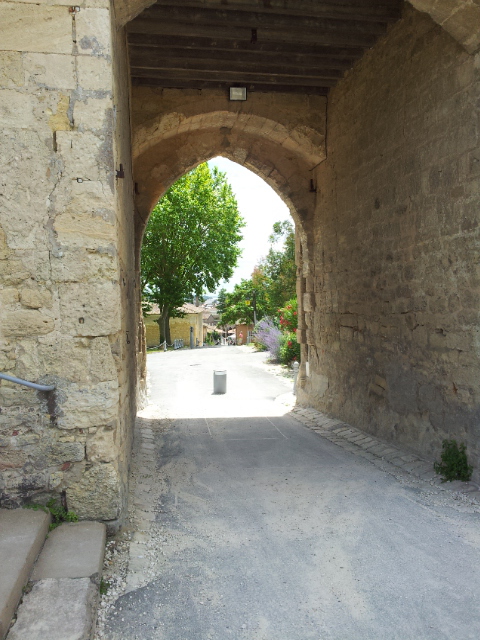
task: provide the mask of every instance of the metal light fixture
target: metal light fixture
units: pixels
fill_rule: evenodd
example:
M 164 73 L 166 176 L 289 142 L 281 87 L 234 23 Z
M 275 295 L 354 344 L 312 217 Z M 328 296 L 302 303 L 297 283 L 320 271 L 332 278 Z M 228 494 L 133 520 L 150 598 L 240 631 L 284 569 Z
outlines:
M 247 97 L 247 91 L 246 87 L 230 87 L 229 92 L 229 99 L 232 101 L 246 101 Z

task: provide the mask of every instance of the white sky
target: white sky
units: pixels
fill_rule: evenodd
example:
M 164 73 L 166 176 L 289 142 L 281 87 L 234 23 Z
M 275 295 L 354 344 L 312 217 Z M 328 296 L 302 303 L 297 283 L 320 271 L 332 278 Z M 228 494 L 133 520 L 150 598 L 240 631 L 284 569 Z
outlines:
M 229 292 L 242 279 L 249 279 L 255 266 L 268 251 L 269 247 L 268 240 L 275 222 L 290 219 L 290 213 L 287 207 L 281 199 L 265 181 L 249 170 L 223 157 L 217 157 L 208 162 L 209 166 L 216 166 L 220 171 L 225 172 L 228 181 L 235 195 L 240 213 L 247 225 L 242 229 L 244 238 L 240 244 L 242 254 L 238 262 L 238 266 L 229 282 L 225 284 L 220 284 L 219 289 L 224 286 Z

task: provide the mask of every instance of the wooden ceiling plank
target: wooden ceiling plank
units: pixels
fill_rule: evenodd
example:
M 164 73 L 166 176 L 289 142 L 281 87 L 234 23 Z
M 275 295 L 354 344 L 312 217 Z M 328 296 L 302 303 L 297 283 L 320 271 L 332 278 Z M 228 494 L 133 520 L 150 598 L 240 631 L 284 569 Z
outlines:
M 377 39 L 376 35 L 355 33 L 340 30 L 334 31 L 305 31 L 298 33 L 289 30 L 277 31 L 261 29 L 257 33 L 257 41 L 275 43 L 290 43 L 312 45 L 350 46 L 355 47 L 370 47 L 374 45 Z M 153 35 L 177 35 L 181 37 L 190 36 L 196 37 L 200 36 L 214 38 L 218 35 L 218 27 L 207 26 L 203 25 L 170 23 L 142 19 L 133 20 L 128 27 L 129 33 L 139 33 Z M 229 35 L 233 40 L 237 39 L 248 42 L 251 38 L 251 29 L 240 28 L 230 29 Z
M 225 0 L 210 0 L 208 4 L 200 0 L 181 0 L 174 3 L 170 0 L 157 0 L 155 7 L 220 10 L 229 13 L 255 13 L 267 15 L 284 15 L 305 18 L 326 18 L 367 21 L 393 22 L 400 18 L 402 0 L 375 2 L 371 0 L 363 1 L 346 0 L 333 2 L 308 2 L 300 0 L 270 0 L 268 4 L 254 0 L 247 2 L 225 2 Z
M 141 20 L 160 21 L 164 23 L 180 23 L 211 26 L 228 30 L 236 27 L 252 29 L 282 30 L 286 29 L 290 31 L 318 30 L 327 31 L 348 31 L 354 33 L 380 35 L 385 33 L 386 22 L 366 22 L 343 18 L 339 19 L 304 17 L 292 15 L 270 14 L 212 10 L 206 7 L 197 9 L 177 6 L 164 7 L 157 5 L 152 5 L 133 21 Z
M 205 89 L 219 89 L 224 90 L 227 94 L 229 85 L 222 82 L 214 81 L 193 81 L 189 80 L 181 81 L 174 81 L 167 79 L 136 77 L 132 77 L 132 84 L 135 86 L 145 86 L 172 89 L 188 89 L 198 91 Z M 247 85 L 247 92 L 262 92 L 269 93 L 273 92 L 290 93 L 297 93 L 309 95 L 327 95 L 330 87 L 311 87 L 278 85 L 265 85 L 257 83 L 253 85 L 251 84 Z
M 144 61 L 139 61 L 131 60 L 131 66 L 132 70 L 150 70 L 162 72 L 166 71 L 184 73 L 190 72 L 191 76 L 194 77 L 200 72 L 218 74 L 223 73 L 226 75 L 237 74 L 241 77 L 249 74 L 284 77 L 287 78 L 303 78 L 307 84 L 308 80 L 314 78 L 329 78 L 339 80 L 343 75 L 343 71 L 326 67 L 317 69 L 312 69 L 273 67 L 261 67 L 252 65 L 247 67 L 241 65 L 231 66 L 220 65 L 218 66 L 210 66 L 195 65 L 193 60 L 189 65 L 184 64 L 180 65 L 174 61 L 169 64 L 165 63 L 152 65 Z
M 183 79 L 190 80 L 216 80 L 225 84 L 240 84 L 243 86 L 248 83 L 274 84 L 278 84 L 306 86 L 334 86 L 338 78 L 324 77 L 317 77 L 291 76 L 271 74 L 265 74 L 249 72 L 248 73 L 232 71 L 228 72 L 218 71 L 196 71 L 193 77 L 189 70 L 175 69 L 143 69 L 132 67 L 131 72 L 132 77 L 146 77 L 170 79 L 174 81 Z
M 345 70 L 351 67 L 352 59 L 345 60 L 334 58 L 319 58 L 296 56 L 266 56 L 262 54 L 241 54 L 224 52 L 221 56 L 212 52 L 194 52 L 182 50 L 171 50 L 160 53 L 151 49 L 135 46 L 130 48 L 130 59 L 132 66 L 141 67 L 167 66 L 171 67 L 175 66 L 194 69 L 211 68 L 228 69 L 238 67 L 246 69 L 283 69 L 292 71 L 299 70 L 303 73 L 310 69 L 313 74 L 316 70 L 325 69 Z
M 259 42 L 252 44 L 250 40 L 239 40 L 223 38 L 215 38 L 188 36 L 184 37 L 164 35 L 160 36 L 156 35 L 137 33 L 128 33 L 128 45 L 139 45 L 159 49 L 169 49 L 194 50 L 199 51 L 203 50 L 219 52 L 222 56 L 224 52 L 233 52 L 237 54 L 241 52 L 256 54 L 262 53 L 272 55 L 282 54 L 322 56 L 331 57 L 331 56 L 348 59 L 356 59 L 363 54 L 364 49 L 358 46 L 347 47 L 310 44 L 305 45 L 293 43 L 279 43 Z

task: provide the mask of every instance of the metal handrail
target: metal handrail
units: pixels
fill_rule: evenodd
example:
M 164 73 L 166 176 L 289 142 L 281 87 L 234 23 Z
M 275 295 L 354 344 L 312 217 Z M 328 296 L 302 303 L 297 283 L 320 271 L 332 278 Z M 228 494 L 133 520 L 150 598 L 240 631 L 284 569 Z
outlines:
M 28 381 L 12 376 L 2 373 L 0 373 L 0 378 L 8 381 L 22 385 L 35 389 L 39 391 L 51 391 L 55 389 L 55 385 L 44 385 Z

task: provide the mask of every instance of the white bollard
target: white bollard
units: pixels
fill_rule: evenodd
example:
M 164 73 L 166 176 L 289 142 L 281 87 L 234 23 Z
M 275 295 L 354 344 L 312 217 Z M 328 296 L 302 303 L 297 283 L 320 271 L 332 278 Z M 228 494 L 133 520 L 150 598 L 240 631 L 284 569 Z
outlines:
M 226 394 L 226 389 L 227 373 L 224 369 L 223 371 L 214 371 L 213 384 L 213 394 Z
M 294 372 L 294 377 L 293 394 L 296 395 L 296 391 L 297 381 L 299 369 L 299 364 L 296 360 L 292 365 L 292 368 Z

